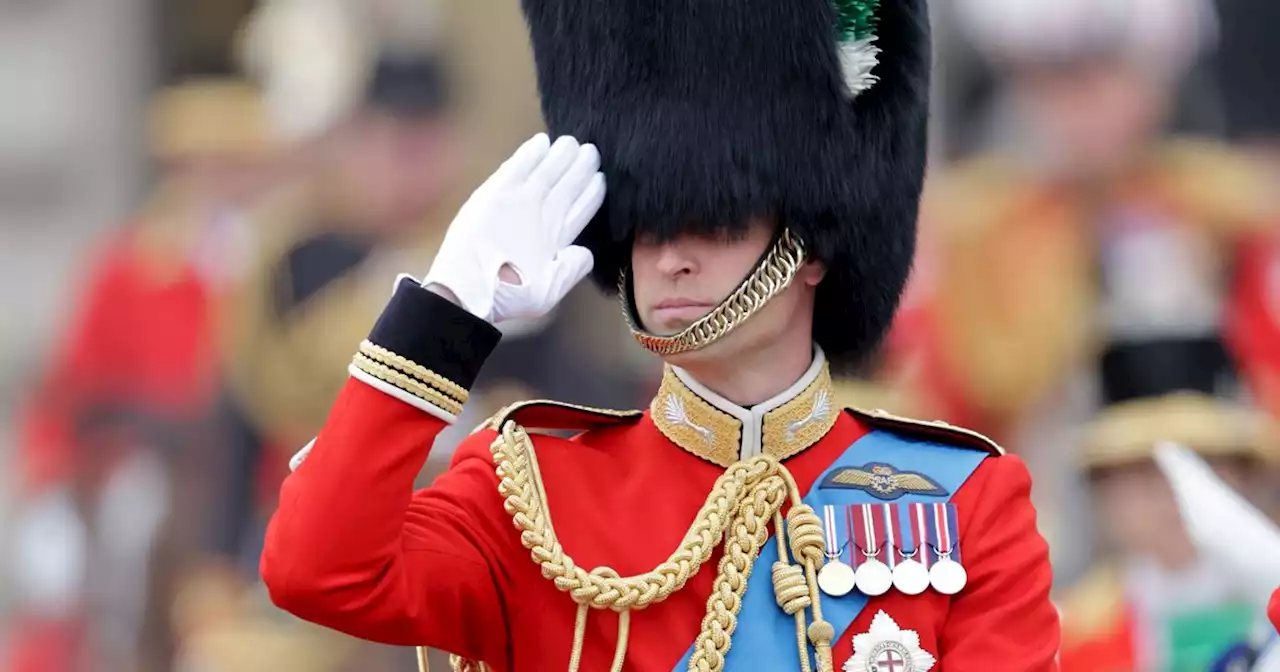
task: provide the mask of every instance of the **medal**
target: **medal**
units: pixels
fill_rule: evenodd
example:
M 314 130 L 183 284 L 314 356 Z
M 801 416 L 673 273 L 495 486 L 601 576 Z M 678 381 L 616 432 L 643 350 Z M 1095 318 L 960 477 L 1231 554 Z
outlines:
M 902 593 L 909 595 L 918 595 L 922 593 L 931 585 L 931 573 L 924 565 L 912 558 L 905 558 L 897 563 L 892 572 L 892 577 L 893 586 Z
M 835 506 L 824 506 L 824 517 L 827 561 L 818 573 L 817 579 L 819 588 L 826 594 L 833 597 L 841 597 L 850 593 L 854 589 L 856 582 L 854 569 L 840 559 L 843 548 L 848 542 L 840 545 L 837 530 Z
M 837 558 L 825 564 L 819 572 L 817 578 L 819 588 L 827 595 L 833 597 L 841 597 L 850 593 L 856 585 L 856 573 L 854 569 Z
M 858 590 L 868 596 L 877 596 L 884 595 L 893 586 L 893 575 L 891 570 L 882 562 L 868 555 L 866 561 L 857 568 L 855 580 Z
M 930 585 L 938 592 L 945 595 L 954 595 L 960 592 L 967 582 L 967 573 L 961 564 L 944 555 L 928 570 L 928 578 Z
M 881 554 L 882 547 L 878 539 L 874 512 L 876 507 L 869 505 L 858 506 L 859 527 L 862 533 L 862 543 L 859 547 L 864 557 L 855 574 L 855 583 L 859 591 L 868 596 L 877 596 L 885 594 L 892 586 L 893 581 L 891 569 L 877 557 Z
M 933 523 L 930 530 L 930 545 L 938 557 L 929 569 L 930 585 L 938 592 L 945 595 L 956 595 L 963 589 L 967 582 L 967 572 L 959 561 L 953 558 L 959 558 L 958 527 L 954 506 L 950 504 L 934 504 L 933 509 Z
M 917 559 L 921 554 L 921 535 L 917 526 L 917 517 L 923 512 L 920 504 L 897 504 L 890 506 L 892 520 L 896 522 L 898 556 L 893 568 L 893 585 L 899 591 L 907 595 L 919 595 L 929 587 L 930 581 L 928 568 Z

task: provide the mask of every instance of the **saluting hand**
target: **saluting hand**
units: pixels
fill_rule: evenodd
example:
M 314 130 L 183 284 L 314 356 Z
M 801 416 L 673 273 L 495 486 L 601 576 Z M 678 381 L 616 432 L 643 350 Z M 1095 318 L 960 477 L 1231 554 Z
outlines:
M 523 144 L 466 202 L 448 229 L 435 261 L 422 284 L 448 296 L 469 312 L 494 324 L 513 318 L 531 318 L 545 315 L 592 269 L 594 259 L 588 249 L 572 244 L 602 205 L 606 186 L 597 149 L 592 144 L 580 144 L 571 136 L 561 136 L 553 145 L 546 134 L 538 134 Z

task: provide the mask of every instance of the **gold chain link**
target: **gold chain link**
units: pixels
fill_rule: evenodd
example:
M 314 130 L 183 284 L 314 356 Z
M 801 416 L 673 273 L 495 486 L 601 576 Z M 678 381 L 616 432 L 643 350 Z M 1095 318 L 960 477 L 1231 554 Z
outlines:
M 627 324 L 634 338 L 646 349 L 659 355 L 670 355 L 701 349 L 721 338 L 751 317 L 776 295 L 788 287 L 805 261 L 806 253 L 802 242 L 786 229 L 754 270 L 729 296 L 710 312 L 677 334 L 662 336 L 645 331 L 634 317 L 634 303 L 627 285 L 627 270 L 622 270 L 619 280 L 619 296 Z

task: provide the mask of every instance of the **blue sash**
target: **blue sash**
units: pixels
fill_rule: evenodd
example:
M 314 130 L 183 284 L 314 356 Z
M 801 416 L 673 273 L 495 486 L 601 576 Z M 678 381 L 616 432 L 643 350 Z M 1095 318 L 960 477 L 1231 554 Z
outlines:
M 856 441 L 820 475 L 803 501 L 820 513 L 823 507 L 885 503 L 865 490 L 819 487 L 831 472 L 843 468 L 860 468 L 870 463 L 890 464 L 898 471 L 909 471 L 927 475 L 947 494 L 905 494 L 894 503 L 947 502 L 989 454 L 981 451 L 910 439 L 895 433 L 876 430 Z M 771 579 L 772 564 L 777 560 L 777 541 L 772 535 L 761 550 L 750 575 L 732 644 L 726 658 L 725 672 L 742 672 L 764 670 L 775 672 L 799 672 L 794 616 L 788 615 L 777 605 Z M 832 624 L 839 640 L 867 604 L 868 598 L 856 591 L 840 598 L 822 596 L 823 618 Z M 673 671 L 680 672 L 687 670 L 693 651 L 692 645 Z

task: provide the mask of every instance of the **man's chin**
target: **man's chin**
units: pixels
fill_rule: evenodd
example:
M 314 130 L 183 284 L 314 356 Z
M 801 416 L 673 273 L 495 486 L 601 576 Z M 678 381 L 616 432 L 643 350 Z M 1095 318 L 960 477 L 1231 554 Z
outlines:
M 695 323 L 696 319 L 676 319 L 665 321 L 649 331 L 655 335 L 665 337 L 673 336 L 683 331 Z

